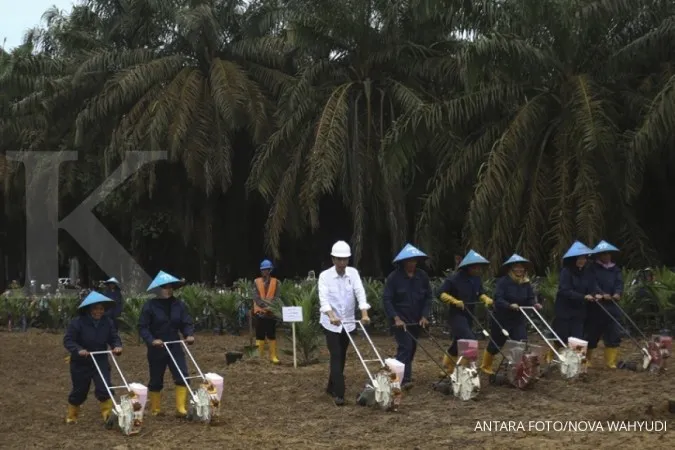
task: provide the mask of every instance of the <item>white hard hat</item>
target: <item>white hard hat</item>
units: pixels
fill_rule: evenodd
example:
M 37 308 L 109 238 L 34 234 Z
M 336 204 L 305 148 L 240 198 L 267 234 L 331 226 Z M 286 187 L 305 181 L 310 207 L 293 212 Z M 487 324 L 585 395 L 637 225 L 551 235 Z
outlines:
M 333 246 L 331 252 L 331 256 L 339 258 L 347 258 L 351 257 L 351 250 L 349 245 L 344 241 L 337 241 Z

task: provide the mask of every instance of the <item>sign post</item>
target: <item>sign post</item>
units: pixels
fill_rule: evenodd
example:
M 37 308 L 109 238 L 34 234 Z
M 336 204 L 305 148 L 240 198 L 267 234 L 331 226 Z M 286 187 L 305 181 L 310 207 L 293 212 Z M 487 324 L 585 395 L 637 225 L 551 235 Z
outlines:
M 293 354 L 293 360 L 294 368 L 297 368 L 296 345 L 296 337 L 295 322 L 303 322 L 303 311 L 302 307 L 298 306 L 290 306 L 288 307 L 282 307 L 282 311 L 283 321 L 292 323 L 292 332 Z

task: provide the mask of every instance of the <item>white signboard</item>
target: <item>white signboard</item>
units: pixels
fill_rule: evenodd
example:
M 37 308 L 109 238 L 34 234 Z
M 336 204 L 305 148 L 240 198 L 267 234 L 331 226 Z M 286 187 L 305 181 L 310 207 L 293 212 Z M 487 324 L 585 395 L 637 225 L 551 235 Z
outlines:
M 298 306 L 292 306 L 290 307 L 282 307 L 283 322 L 303 322 L 303 311 L 302 307 Z
M 292 323 L 292 330 L 293 352 L 294 367 L 297 368 L 296 341 L 296 333 L 295 326 L 296 322 L 303 322 L 303 311 L 302 307 L 298 306 L 292 306 L 290 307 L 282 307 L 283 322 L 288 322 Z

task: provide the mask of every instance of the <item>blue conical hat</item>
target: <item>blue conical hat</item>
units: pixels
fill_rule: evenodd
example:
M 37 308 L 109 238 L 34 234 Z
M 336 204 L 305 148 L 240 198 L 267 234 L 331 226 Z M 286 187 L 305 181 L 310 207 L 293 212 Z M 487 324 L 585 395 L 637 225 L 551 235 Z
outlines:
M 530 263 L 530 261 L 519 255 L 515 253 L 512 256 L 503 263 L 503 267 L 511 264 L 520 263 L 526 264 Z
M 99 303 L 114 302 L 113 300 L 95 291 L 91 291 L 78 307 L 79 309 L 95 304 Z
M 260 263 L 260 270 L 271 269 L 269 270 L 273 269 L 273 264 L 270 260 L 266 259 Z
M 613 245 L 603 240 L 592 250 L 592 254 L 596 254 L 608 252 L 619 252 L 619 249 Z
M 103 283 L 108 284 L 114 284 L 118 286 L 119 288 L 120 284 L 119 281 L 114 277 L 112 277 L 110 278 Z
M 181 283 L 183 281 L 163 271 L 159 271 L 159 272 L 155 278 L 148 287 L 146 291 L 150 291 L 156 288 L 169 284 L 177 283 Z
M 458 269 L 468 266 L 472 265 L 481 264 L 489 264 L 489 261 L 477 252 L 474 250 L 472 248 L 462 260 L 458 266 Z
M 575 241 L 565 254 L 563 255 L 563 259 L 589 255 L 594 252 L 584 244 L 579 241 Z
M 405 260 L 415 258 L 426 258 L 427 256 L 426 254 L 417 248 L 412 245 L 408 243 L 404 247 L 393 260 L 393 263 L 399 262 Z

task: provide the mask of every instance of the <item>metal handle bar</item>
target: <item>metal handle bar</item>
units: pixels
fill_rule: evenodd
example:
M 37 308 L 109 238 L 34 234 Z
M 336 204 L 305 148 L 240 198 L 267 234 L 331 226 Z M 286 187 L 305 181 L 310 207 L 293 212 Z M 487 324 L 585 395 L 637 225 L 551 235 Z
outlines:
M 474 320 L 481 330 L 484 335 L 493 343 L 498 350 L 499 354 L 504 358 L 508 360 L 508 359 L 501 350 L 501 348 L 494 340 L 491 335 L 482 325 L 480 321 L 476 318 L 474 314 L 469 311 L 468 309 L 464 309 L 464 311 L 468 313 L 470 317 Z
M 89 352 L 94 364 L 113 403 L 117 410 L 119 406 L 114 397 L 113 391 L 117 389 L 125 389 L 131 393 L 130 387 L 125 378 L 117 362 L 116 358 L 114 354 L 111 350 L 101 351 Z M 95 356 L 98 355 L 102 355 L 111 356 L 113 362 L 119 375 L 120 375 L 123 385 L 119 386 L 110 386 L 106 380 L 101 369 L 99 364 Z
M 369 362 L 379 362 L 383 368 L 385 365 L 384 361 L 380 355 L 377 349 L 369 335 L 366 330 L 364 325 L 361 320 L 353 320 L 355 321 L 350 321 L 340 322 L 343 324 L 358 324 L 361 330 L 362 330 L 370 345 L 374 351 L 377 357 L 377 360 L 365 360 L 362 355 L 357 346 L 351 334 L 342 328 L 345 332 L 360 360 L 370 379 L 374 384 L 375 380 L 366 363 Z
M 547 322 L 534 306 L 521 306 L 519 309 L 532 326 L 543 339 L 552 352 L 555 354 L 558 359 L 558 361 L 562 361 L 562 356 L 552 344 L 545 338 L 544 334 L 535 323 L 533 319 L 527 314 L 527 311 L 532 311 L 548 329 L 552 333 L 554 337 L 560 344 L 563 348 L 567 348 L 567 344 L 564 342 L 562 340 Z
M 621 329 L 621 330 L 625 332 L 628 336 L 641 352 L 642 352 L 647 356 L 651 358 L 647 349 L 637 341 L 634 337 L 630 335 L 622 324 L 602 305 L 600 301 L 595 302 Z
M 489 309 L 487 309 L 487 311 L 490 317 L 497 325 L 501 330 L 503 335 L 508 338 L 510 337 L 510 336 L 507 330 L 500 323 L 496 318 L 495 314 Z
M 405 331 L 425 353 L 443 372 L 445 374 L 445 378 L 449 377 L 450 375 L 447 371 L 445 367 L 436 360 L 430 353 L 419 341 L 419 339 L 412 335 L 412 333 L 406 329 L 404 329 Z M 443 348 L 443 352 L 446 353 L 445 351 Z
M 176 340 L 170 341 L 163 342 L 165 348 L 175 366 L 177 370 L 180 374 L 193 400 L 198 400 L 195 393 L 190 386 L 188 380 L 198 378 L 204 381 L 206 380 L 204 375 L 195 360 L 185 341 L 183 340 Z M 192 362 L 199 374 L 198 376 L 188 376 L 187 374 L 183 374 L 181 369 L 178 364 L 174 356 L 168 347 L 168 345 L 172 345 L 174 344 L 181 344 L 187 354 L 190 358 Z
M 631 324 L 641 335 L 645 341 L 650 341 L 628 314 L 620 306 L 615 300 L 611 300 L 616 306 L 618 309 Z M 625 328 L 624 329 L 624 331 L 628 331 Z

